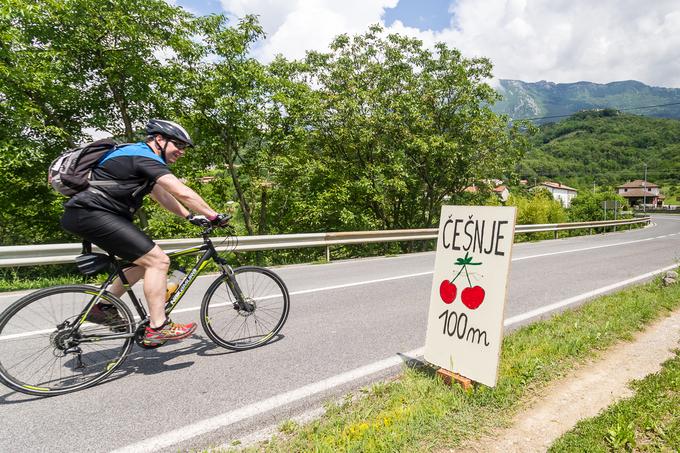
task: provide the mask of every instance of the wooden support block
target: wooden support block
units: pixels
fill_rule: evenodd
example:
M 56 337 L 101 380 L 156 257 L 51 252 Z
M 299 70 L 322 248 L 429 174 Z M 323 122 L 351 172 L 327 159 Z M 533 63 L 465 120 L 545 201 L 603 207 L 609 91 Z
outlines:
M 451 385 L 455 382 L 462 386 L 464 390 L 471 390 L 473 387 L 473 381 L 465 377 L 442 368 L 439 368 L 436 373 L 442 380 L 446 385 Z

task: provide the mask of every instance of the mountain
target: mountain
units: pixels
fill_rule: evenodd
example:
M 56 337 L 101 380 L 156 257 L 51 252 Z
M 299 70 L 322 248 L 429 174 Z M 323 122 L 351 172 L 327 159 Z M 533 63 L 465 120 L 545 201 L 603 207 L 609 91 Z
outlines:
M 530 83 L 517 80 L 500 79 L 500 86 L 497 90 L 504 98 L 492 107 L 495 112 L 506 114 L 514 119 L 545 117 L 557 117 L 537 120 L 538 123 L 558 121 L 561 116 L 567 116 L 583 110 L 610 108 L 629 112 L 635 114 L 654 117 L 680 119 L 680 89 L 649 86 L 637 81 L 623 81 L 600 84 L 588 82 L 564 83 L 556 83 L 544 81 Z M 648 108 L 638 108 L 673 103 L 677 104 L 660 107 Z

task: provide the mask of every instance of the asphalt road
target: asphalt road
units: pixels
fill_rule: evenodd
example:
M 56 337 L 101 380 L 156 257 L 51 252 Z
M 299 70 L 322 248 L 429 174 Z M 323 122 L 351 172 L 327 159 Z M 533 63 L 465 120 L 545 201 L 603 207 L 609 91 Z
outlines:
M 54 398 L 35 398 L 0 388 L 0 452 L 51 451 L 109 451 L 117 449 L 136 451 L 197 449 L 227 444 L 302 413 L 314 413 L 328 397 L 338 396 L 399 372 L 401 361 L 423 350 L 434 259 L 434 252 L 400 256 L 277 268 L 291 292 L 291 313 L 278 341 L 256 350 L 234 353 L 215 346 L 200 329 L 193 338 L 151 351 L 136 349 L 114 376 L 96 387 Z M 513 328 L 550 313 L 532 314 L 533 310 L 570 299 L 578 305 L 601 289 L 613 290 L 617 283 L 675 264 L 680 256 L 680 216 L 654 216 L 653 225 L 645 229 L 515 245 L 505 315 Z M 182 322 L 197 320 L 201 296 L 214 277 L 200 277 L 172 318 Z M 1 311 L 21 294 L 0 295 Z

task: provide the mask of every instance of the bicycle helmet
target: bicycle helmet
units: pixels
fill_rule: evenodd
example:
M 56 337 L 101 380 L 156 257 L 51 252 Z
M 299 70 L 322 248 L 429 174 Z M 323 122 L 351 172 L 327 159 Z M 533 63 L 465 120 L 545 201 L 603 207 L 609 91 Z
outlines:
M 172 121 L 156 119 L 151 119 L 146 126 L 146 132 L 149 136 L 159 134 L 163 136 L 186 144 L 192 148 L 194 144 L 187 131 L 180 125 Z

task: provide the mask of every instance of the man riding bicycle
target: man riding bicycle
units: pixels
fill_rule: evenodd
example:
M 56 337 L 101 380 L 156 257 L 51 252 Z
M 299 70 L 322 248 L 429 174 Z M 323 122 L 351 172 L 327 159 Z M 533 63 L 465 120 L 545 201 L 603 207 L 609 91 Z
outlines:
M 196 323 L 182 324 L 172 322 L 165 314 L 166 283 L 170 260 L 160 247 L 156 244 L 132 222 L 133 215 L 142 205 L 144 196 L 148 194 L 164 208 L 198 225 L 209 225 L 226 226 L 230 216 L 217 213 L 194 191 L 173 175 L 167 164 L 175 163 L 183 154 L 186 148 L 194 145 L 187 131 L 180 125 L 172 121 L 153 119 L 146 124 L 146 141 L 118 147 L 104 157 L 92 172 L 90 179 L 99 183 L 75 195 L 64 204 L 65 210 L 60 222 L 64 229 L 98 246 L 108 252 L 132 262 L 137 265 L 124 271 L 130 286 L 143 277 L 143 287 L 149 310 L 150 321 L 145 331 L 144 344 L 157 345 L 169 340 L 178 340 L 190 336 L 196 329 Z M 88 314 L 87 321 L 113 327 L 122 321 L 115 307 L 98 302 Z M 111 285 L 110 292 L 119 298 L 126 291 L 119 278 Z

